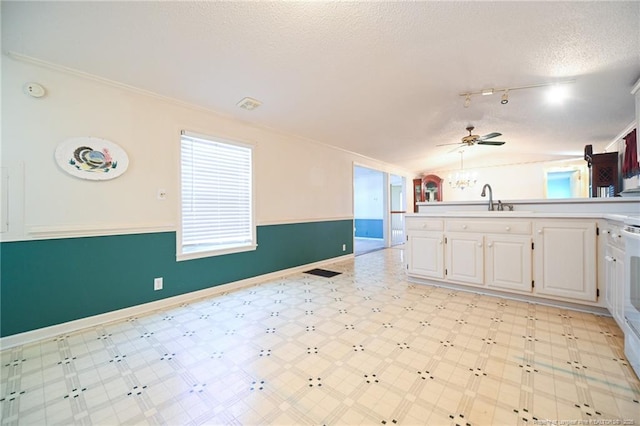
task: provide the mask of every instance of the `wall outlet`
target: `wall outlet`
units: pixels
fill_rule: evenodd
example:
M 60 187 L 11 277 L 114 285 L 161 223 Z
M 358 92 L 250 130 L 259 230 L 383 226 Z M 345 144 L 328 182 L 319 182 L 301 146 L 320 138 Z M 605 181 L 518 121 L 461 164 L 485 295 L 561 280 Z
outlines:
M 159 277 L 154 279 L 154 291 L 161 290 L 163 289 L 163 278 L 161 277 Z
M 346 244 L 343 244 L 342 246 L 342 250 L 343 252 L 346 251 Z

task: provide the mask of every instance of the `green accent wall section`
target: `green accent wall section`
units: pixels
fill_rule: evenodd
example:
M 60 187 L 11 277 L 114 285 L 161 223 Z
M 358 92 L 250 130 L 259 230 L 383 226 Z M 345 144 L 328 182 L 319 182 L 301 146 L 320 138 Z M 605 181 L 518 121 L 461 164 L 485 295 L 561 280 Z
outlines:
M 0 243 L 0 336 L 7 336 L 129 307 L 294 267 L 353 253 L 353 220 L 348 220 L 328 221 L 262 226 L 257 228 L 258 247 L 255 251 L 177 262 L 175 256 L 176 232 L 169 232 L 11 242 Z M 164 287 L 162 291 L 153 291 L 154 277 L 163 277 Z M 342 252 L 343 243 L 348 248 Z

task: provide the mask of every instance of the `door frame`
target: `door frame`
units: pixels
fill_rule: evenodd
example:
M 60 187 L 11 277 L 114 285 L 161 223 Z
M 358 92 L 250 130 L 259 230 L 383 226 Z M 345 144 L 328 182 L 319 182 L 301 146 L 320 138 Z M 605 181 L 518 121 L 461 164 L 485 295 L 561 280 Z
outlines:
M 383 210 L 382 214 L 383 228 L 383 244 L 385 249 L 401 243 L 394 244 L 392 240 L 391 206 L 392 176 L 399 177 L 401 184 L 401 192 L 402 196 L 401 203 L 402 210 L 406 213 L 407 203 L 407 180 L 406 176 L 400 175 L 376 168 L 372 166 L 356 162 L 353 162 L 352 173 L 353 171 L 352 185 L 353 203 L 352 205 L 353 209 L 352 213 L 354 220 L 353 244 L 355 254 L 355 231 L 356 191 L 356 173 L 357 168 L 366 169 L 382 174 L 382 183 L 381 192 L 383 199 Z M 404 228 L 404 214 L 402 224 L 402 235 L 403 233 L 402 241 L 403 243 L 407 232 Z

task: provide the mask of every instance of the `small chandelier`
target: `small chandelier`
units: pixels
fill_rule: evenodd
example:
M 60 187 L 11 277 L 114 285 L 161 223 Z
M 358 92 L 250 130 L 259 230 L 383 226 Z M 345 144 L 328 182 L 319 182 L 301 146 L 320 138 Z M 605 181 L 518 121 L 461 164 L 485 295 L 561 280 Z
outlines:
M 450 174 L 448 177 L 448 182 L 450 186 L 454 189 L 459 189 L 463 190 L 468 187 L 472 187 L 476 184 L 477 178 L 477 172 L 472 172 L 464 171 L 463 164 L 463 152 L 465 151 L 460 151 L 461 159 L 461 166 L 460 171 L 455 173 L 455 175 Z

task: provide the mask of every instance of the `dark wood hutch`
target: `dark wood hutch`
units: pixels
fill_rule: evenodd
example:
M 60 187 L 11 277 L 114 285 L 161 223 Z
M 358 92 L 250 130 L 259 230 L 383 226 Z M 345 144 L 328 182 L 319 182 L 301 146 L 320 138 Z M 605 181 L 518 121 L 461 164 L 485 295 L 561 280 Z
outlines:
M 442 179 L 435 175 L 429 174 L 431 175 L 426 175 L 421 178 L 417 178 L 413 180 L 413 199 L 414 213 L 418 212 L 417 202 L 442 201 Z

